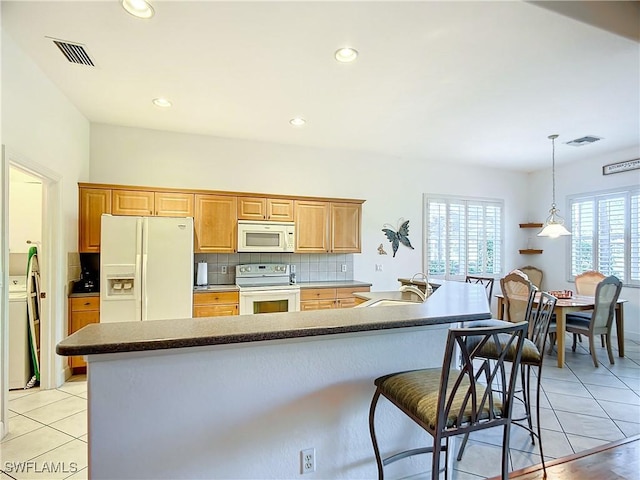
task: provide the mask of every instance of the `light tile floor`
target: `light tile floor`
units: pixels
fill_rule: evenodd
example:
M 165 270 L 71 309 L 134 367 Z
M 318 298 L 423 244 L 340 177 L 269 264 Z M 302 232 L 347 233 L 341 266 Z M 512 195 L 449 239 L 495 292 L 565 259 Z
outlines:
M 551 460 L 620 439 L 640 434 L 640 343 L 628 339 L 625 343 L 626 358 L 615 357 L 616 365 L 609 365 L 605 350 L 598 346 L 598 358 L 603 361 L 598 369 L 594 367 L 585 343 L 579 345 L 577 352 L 566 351 L 566 368 L 556 369 L 556 354 L 547 355 L 542 380 L 541 416 L 545 457 Z M 60 388 L 53 390 L 30 389 L 9 392 L 10 432 L 0 444 L 0 480 L 36 478 L 42 480 L 70 478 L 75 480 L 87 478 L 87 431 L 86 408 L 87 388 L 85 376 L 73 377 Z M 453 480 L 477 479 L 498 475 L 501 453 L 501 429 L 491 429 L 471 435 L 462 460 L 454 463 Z M 513 426 L 510 447 L 511 468 L 518 469 L 540 462 L 538 447 L 532 445 L 526 430 Z M 21 471 L 17 471 L 17 462 L 25 462 Z M 426 478 L 421 475 L 411 478 Z

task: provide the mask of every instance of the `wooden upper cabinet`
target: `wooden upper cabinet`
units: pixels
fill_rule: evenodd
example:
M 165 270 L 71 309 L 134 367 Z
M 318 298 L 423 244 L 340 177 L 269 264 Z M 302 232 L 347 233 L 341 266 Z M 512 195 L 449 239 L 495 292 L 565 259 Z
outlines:
M 266 220 L 273 221 L 294 222 L 294 201 L 290 199 L 284 199 L 257 197 L 238 197 L 238 220 L 256 220 L 261 221 Z
M 331 252 L 336 253 L 361 253 L 361 204 L 347 203 L 335 203 L 331 202 Z
M 101 229 L 101 218 L 102 214 L 110 214 L 112 206 L 112 193 L 110 189 L 79 188 L 79 190 L 80 203 L 79 208 L 79 252 L 86 253 L 90 252 L 95 253 L 100 251 Z
M 296 239 L 296 253 L 361 253 L 361 203 L 350 203 L 310 201 L 296 201 L 295 207 Z
M 237 244 L 237 200 L 235 196 L 213 195 L 195 194 L 195 213 L 194 217 L 195 237 L 195 253 L 235 253 Z
M 260 197 L 237 197 L 237 216 L 238 220 L 266 220 L 266 198 Z
M 295 220 L 294 213 L 294 201 L 290 199 L 285 199 L 267 198 L 266 204 L 267 216 L 266 220 L 273 221 L 293 222 Z
M 194 194 L 174 192 L 155 192 L 154 196 L 155 212 L 155 216 L 172 217 L 194 217 Z
M 152 216 L 154 213 L 154 191 L 117 190 L 113 190 L 112 193 L 113 200 L 112 215 L 133 216 Z
M 329 226 L 330 206 L 329 202 L 299 200 L 295 200 L 296 243 L 295 248 L 296 253 L 329 253 Z

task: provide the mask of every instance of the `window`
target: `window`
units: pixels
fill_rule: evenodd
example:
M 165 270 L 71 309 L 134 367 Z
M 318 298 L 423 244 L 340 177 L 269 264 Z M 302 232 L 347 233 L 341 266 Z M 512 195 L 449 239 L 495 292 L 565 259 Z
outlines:
M 441 276 L 446 279 L 455 278 L 463 278 L 467 275 L 496 276 L 502 274 L 503 214 L 503 202 L 495 200 L 459 198 L 439 196 L 435 198 L 425 194 L 425 236 L 426 240 L 425 269 L 429 275 Z
M 639 220 L 640 204 L 640 188 L 631 188 L 622 190 L 601 193 L 578 195 L 570 198 L 571 226 L 572 237 L 571 241 L 570 270 L 572 277 L 587 270 L 595 270 L 607 275 L 615 275 L 627 286 L 640 286 L 640 224 Z

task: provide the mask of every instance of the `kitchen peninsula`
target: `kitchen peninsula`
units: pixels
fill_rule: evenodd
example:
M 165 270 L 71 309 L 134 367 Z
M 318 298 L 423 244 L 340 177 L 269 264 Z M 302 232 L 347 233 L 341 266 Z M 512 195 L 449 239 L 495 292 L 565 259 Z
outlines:
M 388 372 L 441 365 L 447 329 L 463 321 L 491 318 L 485 292 L 481 286 L 446 281 L 426 302 L 407 305 L 207 318 L 89 325 L 57 345 L 59 355 L 87 355 L 88 365 L 89 478 L 294 478 L 301 474 L 301 450 L 315 448 L 316 471 L 307 478 L 374 478 L 375 468 L 366 419 L 375 377 Z M 390 434 L 387 441 L 392 449 L 412 440 L 417 444 L 424 439 L 419 430 L 381 405 L 379 429 Z M 364 307 L 385 297 L 379 292 L 357 294 L 370 299 Z

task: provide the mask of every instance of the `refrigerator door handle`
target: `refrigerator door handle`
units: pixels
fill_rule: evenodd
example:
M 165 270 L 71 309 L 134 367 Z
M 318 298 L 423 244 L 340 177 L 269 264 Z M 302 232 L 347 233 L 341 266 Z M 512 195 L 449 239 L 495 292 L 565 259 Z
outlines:
M 141 235 L 142 255 L 141 284 L 141 306 L 142 310 L 140 319 L 144 321 L 148 319 L 148 307 L 147 284 L 147 277 L 148 245 L 148 230 L 149 226 L 147 217 L 142 217 L 142 230 Z
M 148 256 L 145 250 L 142 256 L 142 282 L 143 286 L 142 299 L 142 316 L 141 318 L 143 321 L 148 319 L 148 305 L 147 290 L 144 286 L 146 285 L 147 281 L 147 264 Z
M 144 232 L 143 230 L 144 222 L 142 217 L 137 219 L 136 226 L 136 243 L 137 247 L 136 256 L 136 295 L 136 319 L 141 321 L 144 317 L 145 305 L 144 290 L 145 286 L 144 283 L 144 279 L 142 276 L 144 270 L 142 264 L 145 260 L 144 255 L 145 252 L 144 247 Z

